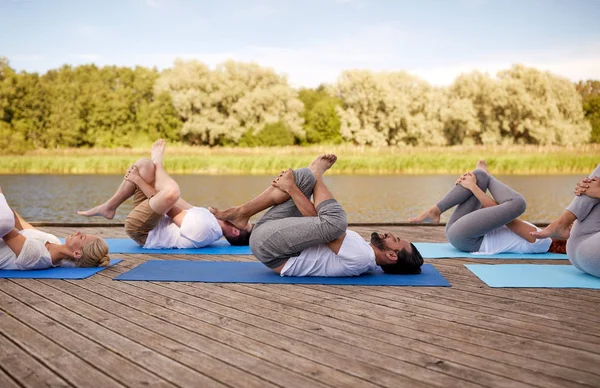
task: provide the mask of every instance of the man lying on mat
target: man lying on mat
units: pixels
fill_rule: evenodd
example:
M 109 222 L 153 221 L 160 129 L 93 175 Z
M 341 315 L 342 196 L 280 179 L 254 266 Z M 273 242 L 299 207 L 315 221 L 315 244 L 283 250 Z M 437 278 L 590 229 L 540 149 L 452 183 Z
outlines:
M 385 234 L 373 233 L 369 244 L 357 233 L 348 229 L 345 211 L 333 197 L 323 181 L 323 175 L 336 161 L 336 156 L 330 154 L 318 157 L 308 168 L 283 171 L 262 194 L 243 205 L 221 211 L 213 208 L 208 208 L 218 219 L 231 222 L 240 228 L 251 232 L 250 239 L 250 247 L 254 255 L 269 268 L 283 276 L 325 276 L 332 277 L 357 276 L 380 266 L 386 273 L 403 274 L 419 273 L 423 260 L 417 249 L 410 242 L 398 238 L 389 233 Z M 249 223 L 250 217 L 270 207 L 254 226 Z M 314 203 L 310 201 L 311 194 L 314 198 Z
M 526 203 L 523 196 L 490 174 L 484 160 L 480 160 L 477 164 L 476 169 L 463 175 L 457 179 L 455 186 L 436 204 L 417 217 L 409 218 L 409 222 L 418 223 L 425 222 L 438 223 L 443 212 L 455 206 L 457 206 L 447 223 L 446 228 L 446 235 L 449 242 L 456 248 L 465 252 L 472 252 L 480 254 L 515 253 L 543 253 L 548 252 L 565 253 L 565 241 L 547 239 L 537 240 L 529 234 L 541 230 L 534 225 L 517 218 L 526 210 Z M 488 189 L 493 199 L 485 193 Z
M 102 267 L 110 265 L 108 254 L 108 246 L 102 238 L 89 234 L 78 232 L 66 237 L 64 244 L 54 235 L 40 231 L 20 217 L 18 213 L 10 208 L 0 187 L 0 270 L 35 270 L 56 267 Z
M 125 220 L 125 230 L 129 237 L 145 248 L 199 248 L 209 245 L 224 236 L 233 245 L 248 245 L 249 233 L 236 227 L 228 221 L 219 220 L 205 208 L 193 206 L 181 198 L 178 184 L 168 175 L 163 166 L 163 156 L 165 148 L 165 140 L 157 140 L 152 147 L 151 155 L 152 159 L 140 159 L 127 170 L 124 179 L 115 193 L 108 201 L 87 211 L 79 211 L 78 214 L 86 216 L 101 216 L 112 220 L 118 207 L 130 197 L 134 196 L 133 209 Z

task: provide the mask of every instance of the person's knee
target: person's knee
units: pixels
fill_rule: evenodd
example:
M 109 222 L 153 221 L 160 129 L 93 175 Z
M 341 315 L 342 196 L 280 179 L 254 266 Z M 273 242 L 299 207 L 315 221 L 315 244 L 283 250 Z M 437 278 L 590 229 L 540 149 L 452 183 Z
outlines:
M 346 213 L 339 203 L 334 199 L 329 199 L 319 204 L 318 211 L 319 221 L 321 221 L 324 238 L 329 241 L 333 241 L 343 235 L 346 231 L 348 227 L 347 217 Z
M 293 170 L 294 178 L 297 186 L 308 198 L 312 194 L 314 187 L 316 183 L 316 178 L 313 173 L 309 168 L 301 168 L 299 169 Z
M 486 190 L 489 183 L 489 174 L 485 171 L 480 169 L 476 169 L 472 171 L 472 173 L 476 178 L 477 184 L 483 191 L 484 187 Z
M 139 174 L 145 181 L 150 183 L 154 182 L 155 172 L 155 165 L 150 159 L 146 158 L 142 158 L 135 162 L 136 167 L 137 166 Z
M 0 217 L 0 238 L 4 237 L 6 235 L 13 230 L 15 226 L 15 222 L 13 213 L 7 214 L 2 214 Z
M 512 199 L 511 204 L 515 214 L 519 214 L 515 217 L 517 217 L 524 213 L 526 209 L 527 205 L 526 201 L 522 195 L 518 194 L 513 198 Z

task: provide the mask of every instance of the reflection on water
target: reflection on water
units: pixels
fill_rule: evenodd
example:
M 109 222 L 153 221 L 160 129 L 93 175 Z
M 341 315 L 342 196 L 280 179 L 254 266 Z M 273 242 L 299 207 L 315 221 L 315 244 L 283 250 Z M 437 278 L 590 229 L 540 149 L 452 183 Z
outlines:
M 437 202 L 454 184 L 457 177 L 449 175 L 435 175 L 415 176 L 402 175 L 398 176 L 332 176 L 326 178 L 326 183 L 347 212 L 349 222 L 404 222 L 410 216 L 416 215 L 427 207 Z M 6 195 L 10 204 L 26 219 L 31 221 L 84 222 L 88 219 L 77 215 L 74 211 L 91 207 L 104 201 L 112 195 L 122 180 L 122 176 L 112 175 L 0 175 L 0 186 Z M 226 207 L 241 203 L 262 192 L 271 182 L 272 176 L 214 176 L 180 175 L 174 177 L 180 185 L 183 197 L 189 202 L 198 206 Z M 581 176 L 497 176 L 503 181 L 524 195 L 528 204 L 524 218 L 531 221 L 547 222 L 557 217 L 571 201 L 574 186 Z M 127 201 L 118 210 L 115 221 L 123 221 L 131 208 L 131 201 Z M 446 212 L 441 220 L 446 220 L 451 212 Z M 103 221 L 97 217 L 89 222 Z

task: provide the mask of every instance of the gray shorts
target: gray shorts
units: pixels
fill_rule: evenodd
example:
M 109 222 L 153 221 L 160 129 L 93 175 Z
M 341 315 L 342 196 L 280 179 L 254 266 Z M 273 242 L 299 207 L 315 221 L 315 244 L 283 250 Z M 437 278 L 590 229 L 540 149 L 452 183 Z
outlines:
M 298 256 L 303 250 L 313 246 L 330 242 L 338 238 L 346 232 L 347 224 L 346 213 L 338 202 L 334 199 L 323 201 L 317 208 L 317 217 L 303 217 L 291 199 L 273 207 L 255 224 L 250 237 L 250 248 L 254 255 L 269 268 L 274 268 L 278 267 L 291 257 Z M 309 168 L 294 170 L 294 175 L 297 185 L 306 197 L 310 199 L 316 180 Z

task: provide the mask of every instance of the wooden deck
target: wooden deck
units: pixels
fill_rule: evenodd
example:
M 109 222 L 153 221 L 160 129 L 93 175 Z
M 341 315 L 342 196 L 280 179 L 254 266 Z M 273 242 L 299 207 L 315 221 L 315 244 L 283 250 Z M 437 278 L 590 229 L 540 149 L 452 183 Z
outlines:
M 324 286 L 132 282 L 111 281 L 115 277 L 149 259 L 190 260 L 255 260 L 252 256 L 115 255 L 126 260 L 84 281 L 0 279 L 0 387 L 261 387 L 493 387 L 600 387 L 600 291 L 569 289 L 489 289 L 462 265 L 473 260 L 428 260 L 452 283 L 452 288 Z M 442 227 L 395 227 L 387 229 L 418 241 L 445 241 Z M 122 228 L 77 228 L 107 237 L 125 237 Z M 40 229 L 62 236 L 76 231 L 73 227 L 44 227 Z M 373 227 L 354 227 L 367 237 Z

